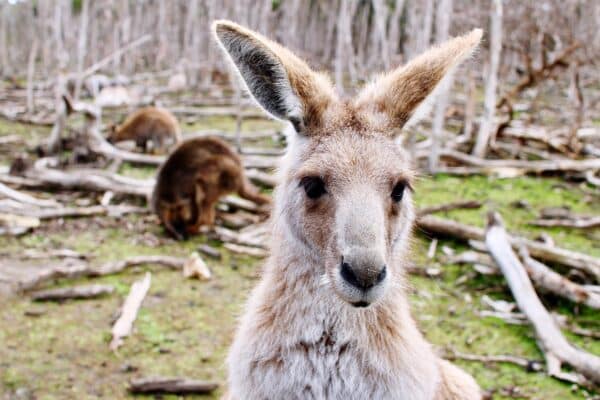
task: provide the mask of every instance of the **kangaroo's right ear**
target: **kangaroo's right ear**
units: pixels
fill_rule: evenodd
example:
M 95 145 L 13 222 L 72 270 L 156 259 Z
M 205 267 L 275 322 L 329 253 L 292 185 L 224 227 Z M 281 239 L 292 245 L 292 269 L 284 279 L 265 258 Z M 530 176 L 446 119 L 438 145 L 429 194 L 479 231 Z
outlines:
M 289 50 L 257 33 L 226 20 L 220 20 L 213 23 L 213 30 L 221 46 L 227 53 L 239 72 L 253 97 L 268 112 L 277 118 L 290 121 L 298 133 L 311 136 L 311 129 L 319 126 L 326 110 L 337 98 L 330 80 L 324 75 L 312 71 L 308 65 Z

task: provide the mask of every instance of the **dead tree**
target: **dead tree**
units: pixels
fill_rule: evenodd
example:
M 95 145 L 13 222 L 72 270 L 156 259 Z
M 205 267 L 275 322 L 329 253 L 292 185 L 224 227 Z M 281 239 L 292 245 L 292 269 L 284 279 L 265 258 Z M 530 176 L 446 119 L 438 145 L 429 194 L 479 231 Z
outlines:
M 448 89 L 451 87 L 453 80 L 451 75 L 443 81 L 439 89 L 439 94 L 436 103 L 431 136 L 432 144 L 429 155 L 429 162 L 428 169 L 433 174 L 437 169 L 439 157 L 439 150 L 442 144 L 444 127 L 445 113 L 448 102 Z M 452 0 L 440 0 L 436 14 L 436 43 L 442 43 L 448 39 L 450 27 L 450 22 L 452 18 Z
M 486 82 L 484 106 L 485 108 L 484 115 L 479 126 L 479 130 L 473 150 L 473 154 L 479 157 L 485 156 L 494 124 L 496 104 L 496 97 L 498 78 L 498 71 L 502 46 L 502 21 L 503 11 L 502 0 L 493 0 L 493 9 L 491 14 L 490 37 L 490 57 L 487 80 Z

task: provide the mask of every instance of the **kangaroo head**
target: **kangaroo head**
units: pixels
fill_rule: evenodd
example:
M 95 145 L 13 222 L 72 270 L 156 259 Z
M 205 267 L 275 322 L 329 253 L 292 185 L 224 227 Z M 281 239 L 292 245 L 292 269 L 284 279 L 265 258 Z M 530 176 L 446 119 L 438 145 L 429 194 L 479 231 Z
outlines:
M 308 65 L 288 50 L 258 34 L 229 21 L 216 21 L 213 26 L 218 41 L 229 56 L 256 102 L 275 118 L 291 122 L 293 131 L 277 191 L 275 215 L 283 219 L 287 232 L 304 251 L 315 271 L 339 298 L 357 307 L 367 306 L 384 297 L 388 287 L 402 283 L 402 260 L 406 258 L 410 232 L 415 218 L 412 200 L 412 184 L 414 177 L 409 154 L 397 144 L 396 138 L 403 125 L 415 115 L 443 78 L 474 51 L 482 35 L 481 30 L 475 30 L 428 51 L 407 64 L 379 77 L 365 88 L 353 99 L 340 99 L 327 76 L 310 69 Z

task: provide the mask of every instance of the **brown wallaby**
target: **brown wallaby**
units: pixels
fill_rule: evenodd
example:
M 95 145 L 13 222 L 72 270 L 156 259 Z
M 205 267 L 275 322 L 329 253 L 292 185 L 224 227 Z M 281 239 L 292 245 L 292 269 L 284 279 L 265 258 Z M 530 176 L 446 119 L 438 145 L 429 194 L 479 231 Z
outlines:
M 228 357 L 228 398 L 239 400 L 270 399 L 335 399 L 472 400 L 481 398 L 480 389 L 472 377 L 454 365 L 438 357 L 418 329 L 411 315 L 406 292 L 405 269 L 409 262 L 410 237 L 415 218 L 412 194 L 413 171 L 409 154 L 395 140 L 399 130 L 408 121 L 445 76 L 471 54 L 481 39 L 482 31 L 476 30 L 431 49 L 406 65 L 376 79 L 352 99 L 341 99 L 326 75 L 314 72 L 307 64 L 288 50 L 258 34 L 229 21 L 218 21 L 213 26 L 217 39 L 235 66 L 257 103 L 276 118 L 290 122 L 287 153 L 281 166 L 279 184 L 276 189 L 271 252 L 260 282 L 251 295 Z
M 133 140 L 138 148 L 145 152 L 147 149 L 148 142 L 152 142 L 153 150 L 164 152 L 169 145 L 175 144 L 181 141 L 181 132 L 176 117 L 166 109 L 155 107 L 144 107 L 129 115 L 121 125 L 111 125 L 108 139 L 111 143 L 128 140 Z
M 223 140 L 213 137 L 204 137 L 187 140 L 179 145 L 160 168 L 152 199 L 153 208 L 167 231 L 177 239 L 186 239 L 188 235 L 197 233 L 201 225 L 213 225 L 215 218 L 215 204 L 225 194 L 236 192 L 242 197 L 261 205 L 270 202 L 270 197 L 260 193 L 244 175 L 244 169 L 239 156 Z

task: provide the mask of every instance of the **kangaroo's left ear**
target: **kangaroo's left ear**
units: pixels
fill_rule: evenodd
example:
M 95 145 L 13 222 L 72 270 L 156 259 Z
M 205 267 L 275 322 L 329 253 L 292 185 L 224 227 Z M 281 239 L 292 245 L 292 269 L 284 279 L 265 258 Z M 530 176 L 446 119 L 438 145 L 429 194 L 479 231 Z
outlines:
M 467 34 L 450 40 L 425 52 L 404 66 L 398 68 L 379 78 L 364 88 L 359 94 L 355 103 L 358 108 L 368 111 L 367 115 L 376 115 L 374 123 L 380 125 L 379 128 L 395 132 L 399 130 L 391 128 L 401 128 L 412 118 L 423 113 L 417 112 L 445 76 L 449 75 L 464 60 L 471 55 L 481 40 L 482 34 L 482 29 L 476 29 Z
M 237 69 L 255 100 L 268 112 L 276 118 L 290 121 L 300 135 L 310 135 L 317 131 L 326 110 L 337 99 L 332 84 L 326 76 L 313 71 L 307 64 L 287 49 L 259 34 L 230 21 L 220 20 L 213 23 L 213 30 L 219 43 L 226 52 Z

